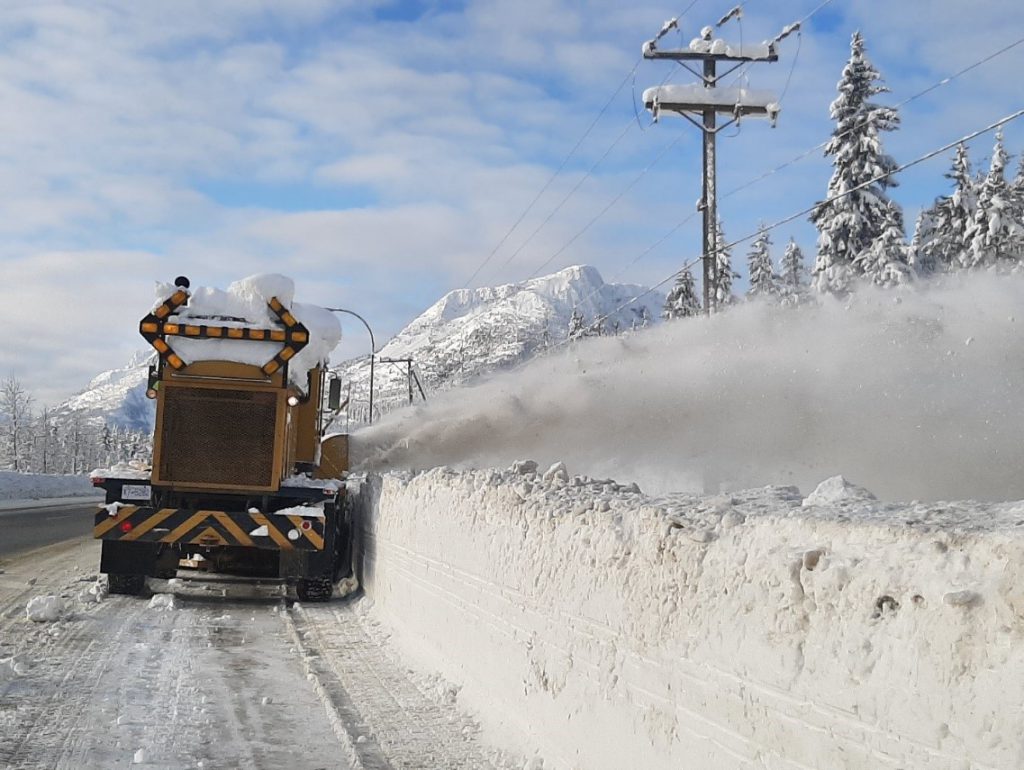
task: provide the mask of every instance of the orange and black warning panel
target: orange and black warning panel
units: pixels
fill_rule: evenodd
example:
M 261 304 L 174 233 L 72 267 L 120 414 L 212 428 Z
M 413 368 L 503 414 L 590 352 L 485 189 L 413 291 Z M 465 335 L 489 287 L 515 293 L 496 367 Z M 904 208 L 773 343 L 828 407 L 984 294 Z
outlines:
M 174 322 L 166 320 L 187 301 L 190 294 L 179 288 L 171 297 L 140 321 L 140 333 L 159 353 L 162 360 L 177 371 L 187 365 L 167 341 L 167 337 L 182 337 L 196 339 L 223 339 L 279 342 L 283 343 L 282 349 L 261 368 L 268 375 L 275 373 L 309 343 L 309 330 L 292 315 L 275 296 L 270 299 L 267 304 L 286 328 L 271 329 Z
M 325 519 L 321 516 L 282 515 L 255 511 L 237 512 L 167 508 L 158 509 L 146 506 L 122 505 L 111 513 L 107 505 L 97 511 L 94 521 L 94 539 L 173 544 L 187 544 L 199 546 L 242 546 L 278 550 L 324 550 Z

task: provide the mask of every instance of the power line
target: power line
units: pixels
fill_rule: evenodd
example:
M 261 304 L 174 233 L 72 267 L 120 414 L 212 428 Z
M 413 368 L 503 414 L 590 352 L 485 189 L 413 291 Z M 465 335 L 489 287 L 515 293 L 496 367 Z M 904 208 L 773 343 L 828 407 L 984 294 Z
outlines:
M 554 208 L 507 259 L 498 269 L 501 270 L 508 266 L 512 261 L 554 217 L 585 182 L 589 179 L 600 164 L 609 156 L 611 152 L 625 136 L 633 126 L 633 118 L 629 118 L 623 129 L 604 152 L 591 166 Z
M 937 89 L 949 84 L 954 80 L 1016 47 L 1024 43 L 1024 36 L 1014 42 L 950 75 L 945 77 L 921 91 L 894 105 L 893 109 L 899 109 Z M 812 154 L 826 147 L 833 138 L 841 138 L 855 128 L 851 128 L 805 151 L 785 162 L 725 193 L 722 197 L 729 197 L 771 176 L 808 157 Z
M 961 144 L 972 140 L 1023 116 L 1024 109 L 1020 109 L 984 127 L 959 138 L 925 154 L 890 171 L 878 175 L 858 185 L 774 222 L 727 244 L 719 246 L 716 251 L 720 252 L 738 245 L 755 237 L 761 232 L 769 232 L 808 214 L 821 207 L 842 199 L 871 185 L 888 178 L 935 157 Z M 595 324 L 602 323 L 611 316 L 661 287 L 704 258 L 699 256 L 684 264 L 682 268 L 670 274 L 654 285 L 595 320 Z M 675 229 L 682 226 L 681 222 Z
M 477 267 L 461 288 L 467 288 L 496 254 L 512 234 L 519 226 L 560 174 L 606 112 L 626 84 L 632 79 L 643 60 L 642 55 L 636 61 L 630 70 L 609 97 L 581 136 L 576 142 L 557 168 L 488 255 Z M 681 13 L 674 18 L 681 18 L 693 8 L 699 0 L 692 0 Z
M 603 216 L 621 200 L 665 155 L 670 150 L 681 140 L 684 135 L 681 131 L 672 141 L 663 148 L 656 158 L 652 161 L 621 191 L 579 231 L 575 234 L 560 248 L 550 256 L 530 274 L 529 278 L 534 277 L 567 249 Z
M 945 77 L 898 103 L 894 108 L 898 109 L 952 82 L 958 78 L 987 63 L 1001 55 L 1024 43 L 1024 36 L 1013 42 Z M 816 151 L 825 147 L 831 138 L 809 149 L 792 159 L 724 193 L 723 198 L 727 198 L 777 173 L 807 157 Z M 619 277 L 639 261 L 653 251 L 675 233 L 694 218 L 697 214 L 691 214 L 672 228 L 650 246 L 642 251 L 613 276 Z M 804 22 L 829 3 L 821 4 L 799 22 L 788 26 L 786 30 L 799 31 L 798 24 Z M 593 292 L 579 302 L 585 302 L 597 293 Z M 838 135 L 839 138 L 850 132 L 848 130 Z M 789 77 L 784 92 L 789 89 Z M 797 41 L 803 41 L 800 35 Z M 793 70 L 789 71 L 791 78 Z M 593 221 L 586 226 L 592 226 Z
M 950 75 L 943 78 L 895 105 L 896 110 L 914 101 L 943 86 L 947 85 L 956 79 L 1024 43 L 1024 37 L 1015 41 Z M 780 165 L 725 193 L 722 198 L 729 197 L 767 178 L 806 157 L 817 150 L 824 148 L 831 139 L 823 142 Z M 694 213 L 680 222 L 651 246 L 644 250 L 625 267 L 630 267 L 663 243 L 673 234 L 695 217 Z M 838 135 L 840 137 L 844 136 L 849 130 Z M 828 3 L 824 3 L 817 8 L 823 7 Z M 622 275 L 623 270 L 615 275 Z

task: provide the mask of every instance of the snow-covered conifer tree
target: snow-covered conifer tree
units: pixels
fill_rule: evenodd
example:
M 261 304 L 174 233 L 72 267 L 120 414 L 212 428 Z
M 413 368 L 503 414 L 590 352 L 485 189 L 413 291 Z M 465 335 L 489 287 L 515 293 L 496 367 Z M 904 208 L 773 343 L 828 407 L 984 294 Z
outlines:
M 998 131 L 989 170 L 979 188 L 977 205 L 973 219 L 966 232 L 967 250 L 962 257 L 962 264 L 969 268 L 993 268 L 1012 269 L 1018 266 L 1021 260 L 1021 225 L 1016 221 L 1010 187 L 1005 178 L 1005 170 L 1009 157 L 1004 147 L 1002 133 Z
M 772 296 L 779 294 L 778 277 L 774 274 L 773 264 L 770 252 L 771 241 L 766 229 L 762 226 L 757 237 L 754 241 L 748 256 L 749 278 L 750 286 L 747 293 L 747 297 Z
M 802 251 L 795 241 L 791 238 L 785 250 L 781 263 L 781 273 L 780 278 L 786 289 L 792 292 L 800 292 L 805 285 L 806 268 Z
M 716 306 L 721 308 L 735 303 L 736 298 L 732 291 L 732 282 L 741 276 L 732 269 L 731 259 L 732 261 L 731 249 L 725 247 L 727 243 L 724 233 L 720 217 L 716 224 L 716 241 L 717 247 L 715 260 L 716 272 L 715 282 L 713 286 Z
M 948 272 L 957 269 L 964 263 L 963 256 L 970 246 L 965 236 L 974 216 L 976 205 L 975 186 L 965 145 L 961 143 L 958 147 L 950 170 L 944 176 L 953 182 L 954 189 L 951 195 L 938 198 L 932 207 L 922 212 L 917 221 L 914 236 L 909 249 L 908 262 L 919 275 L 925 276 L 935 273 Z
M 781 261 L 778 279 L 779 296 L 782 303 L 788 305 L 800 305 L 806 297 L 808 287 L 806 279 L 807 270 L 802 251 L 793 238 L 790 238 Z
M 689 267 L 684 267 L 676 279 L 675 284 L 667 296 L 663 312 L 663 319 L 670 320 L 698 315 L 701 310 L 701 303 L 696 292 L 694 277 Z
M 889 175 L 898 165 L 882 149 L 879 133 L 898 128 L 899 118 L 896 109 L 875 104 L 870 98 L 889 91 L 881 82 L 881 76 L 866 57 L 863 36 L 857 31 L 851 40 L 851 56 L 844 69 L 837 87 L 839 94 L 830 107 L 830 115 L 837 125 L 824 153 L 832 158 L 833 173 L 828 186 L 828 198 L 844 195 L 835 201 L 821 203 L 810 216 L 819 231 L 818 252 L 813 274 L 813 285 L 820 292 L 846 294 L 857 274 L 854 262 L 858 255 L 870 247 L 890 222 L 895 205 L 887 197 L 886 190 L 897 184 Z M 843 195 L 862 185 L 866 186 Z
M 585 335 L 586 327 L 583 316 L 577 308 L 574 308 L 569 322 L 568 333 L 568 339 L 573 340 L 578 339 Z
M 910 270 L 907 260 L 907 245 L 905 241 L 901 218 L 892 217 L 881 234 L 867 250 L 858 255 L 856 265 L 858 271 L 864 279 L 878 286 L 887 288 L 907 283 L 910 279 Z

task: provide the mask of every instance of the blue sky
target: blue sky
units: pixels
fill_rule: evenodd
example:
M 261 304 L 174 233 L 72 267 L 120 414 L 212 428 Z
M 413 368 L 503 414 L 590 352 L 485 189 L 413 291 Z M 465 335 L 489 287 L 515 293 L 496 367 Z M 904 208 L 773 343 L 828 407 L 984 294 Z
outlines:
M 18 375 L 41 402 L 52 402 L 84 386 L 96 372 L 120 365 L 142 344 L 135 327 L 151 301 L 153 282 L 186 273 L 198 284 L 222 285 L 253 272 L 281 272 L 295 277 L 298 299 L 348 307 L 368 317 L 382 341 L 445 293 L 465 283 L 548 179 L 640 57 L 640 45 L 685 3 L 540 0 L 402 3 L 312 0 L 184 0 L 172 3 L 69 0 L 12 4 L 0 19 L 0 274 L 2 280 L 0 375 Z M 692 79 L 669 63 L 642 62 L 541 200 L 474 281 L 476 285 L 522 280 L 551 260 L 545 272 L 576 263 L 594 263 L 607 279 L 651 285 L 699 252 L 698 216 L 640 260 L 635 258 L 693 211 L 699 194 L 700 136 L 681 119 L 635 120 L 634 103 L 647 86 Z M 727 192 L 825 140 L 831 128 L 827 113 L 854 29 L 861 29 L 896 103 L 1024 35 L 1024 9 L 1014 0 L 992 0 L 969 8 L 949 0 L 895 4 L 834 0 L 796 36 L 785 41 L 778 64 L 752 66 L 740 83 L 781 91 L 789 79 L 778 128 L 750 119 L 720 139 L 720 191 Z M 886 137 L 887 148 L 901 163 L 1024 106 L 1023 45 L 902 109 L 903 129 Z M 825 191 L 830 167 L 818 154 L 719 202 L 727 236 L 733 239 L 813 203 Z M 726 39 L 762 40 L 809 12 L 819 0 L 749 1 L 742 22 L 721 30 Z M 916 212 L 944 190 L 945 156 L 907 173 L 894 193 L 912 223 Z M 688 40 L 728 10 L 730 3 L 698 0 L 663 47 Z M 812 256 L 815 232 L 803 219 L 774 233 L 777 258 L 790 235 Z M 565 245 L 648 166 L 639 183 L 567 249 Z M 1005 129 L 1010 153 L 1024 152 L 1024 120 Z M 525 240 L 593 166 L 594 171 L 534 238 Z M 363 332 L 352 327 L 341 355 L 365 352 Z M 987 135 L 970 146 L 976 165 L 986 162 L 993 140 Z M 745 246 L 733 258 L 745 273 Z

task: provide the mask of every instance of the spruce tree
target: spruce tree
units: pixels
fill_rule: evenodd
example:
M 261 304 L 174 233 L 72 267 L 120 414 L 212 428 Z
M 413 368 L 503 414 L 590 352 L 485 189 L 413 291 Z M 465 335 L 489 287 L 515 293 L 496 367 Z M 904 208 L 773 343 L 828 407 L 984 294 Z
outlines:
M 908 283 L 910 278 L 910 270 L 907 260 L 907 246 L 905 242 L 901 218 L 892 217 L 881 234 L 869 248 L 858 256 L 856 266 L 863 278 L 877 286 L 887 288 Z
M 804 279 L 806 272 L 802 251 L 793 238 L 791 238 L 785 250 L 781 263 L 781 273 L 780 278 L 787 291 L 793 293 L 800 293 L 806 285 Z
M 1009 157 L 1004 147 L 1002 133 L 998 131 L 988 174 L 980 184 L 976 211 L 965 235 L 967 249 L 962 258 L 962 264 L 968 268 L 989 268 L 1012 269 L 1020 265 L 1021 226 L 1015 219 L 1010 187 L 1005 179 L 1005 170 Z
M 701 311 L 701 304 L 697 294 L 693 275 L 689 267 L 684 267 L 677 277 L 675 284 L 666 299 L 663 312 L 663 319 L 670 320 L 698 315 Z
M 716 272 L 715 282 L 713 286 L 716 306 L 721 308 L 735 303 L 736 298 L 732 291 L 732 283 L 741 276 L 732 269 L 731 259 L 732 261 L 731 249 L 725 247 L 727 243 L 724 234 L 721 219 L 717 220 L 716 227 L 716 240 L 717 248 L 715 260 Z
M 574 308 L 569 322 L 568 331 L 568 339 L 575 340 L 584 336 L 586 327 L 583 316 L 578 309 Z
M 897 183 L 889 176 L 897 167 L 894 160 L 883 152 L 879 132 L 896 130 L 900 122 L 896 109 L 875 104 L 870 98 L 889 91 L 881 82 L 881 76 L 866 57 L 863 36 L 857 31 L 851 40 L 851 54 L 837 86 L 838 95 L 830 107 L 830 115 L 837 125 L 824 153 L 832 159 L 833 173 L 828 186 L 828 198 L 843 194 L 838 200 L 820 203 L 810 217 L 819 231 L 818 252 L 813 274 L 813 285 L 820 292 L 846 294 L 857 274 L 856 257 L 869 248 L 888 225 L 892 225 L 895 207 L 885 192 Z M 867 186 L 848 193 L 861 185 Z
M 918 274 L 923 276 L 951 271 L 959 268 L 964 262 L 963 256 L 970 246 L 965 236 L 974 218 L 976 203 L 976 194 L 966 147 L 961 143 L 958 147 L 950 170 L 944 176 L 953 182 L 954 189 L 951 195 L 938 198 L 932 207 L 922 212 L 918 219 L 909 252 L 909 262 Z
M 774 272 L 772 259 L 770 253 L 771 241 L 767 231 L 762 226 L 748 256 L 749 278 L 750 286 L 747 293 L 747 297 L 774 296 L 779 294 L 778 279 Z

